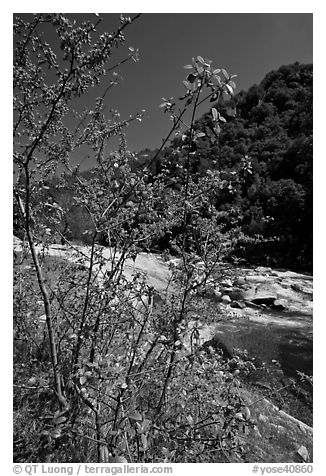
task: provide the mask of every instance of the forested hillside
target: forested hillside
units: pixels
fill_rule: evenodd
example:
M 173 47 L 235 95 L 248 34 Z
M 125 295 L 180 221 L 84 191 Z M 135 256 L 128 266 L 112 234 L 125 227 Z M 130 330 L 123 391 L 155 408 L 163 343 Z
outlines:
M 270 72 L 259 85 L 253 85 L 247 92 L 242 91 L 224 104 L 211 104 L 220 112 L 224 123 L 218 135 L 213 134 L 212 116 L 210 110 L 195 123 L 195 129 L 199 135 L 193 146 L 190 167 L 193 182 L 218 171 L 220 179 L 218 185 L 212 187 L 210 195 L 211 204 L 220 211 L 219 222 L 223 230 L 237 230 L 237 238 L 231 254 L 234 259 L 242 258 L 254 263 L 309 269 L 312 265 L 312 163 L 313 149 L 312 126 L 312 66 L 295 63 Z M 179 135 L 157 155 L 157 150 L 146 149 L 136 154 L 130 154 L 129 163 L 131 171 L 149 165 L 148 183 L 152 183 L 164 172 L 166 188 L 177 193 L 179 187 L 178 182 L 183 179 L 187 150 L 183 144 L 184 136 Z M 88 243 L 90 239 L 89 231 L 93 226 L 86 210 L 74 201 L 71 184 L 77 179 L 66 175 L 63 183 L 53 178 L 48 190 L 42 190 L 42 201 L 46 205 L 46 196 L 50 196 L 66 210 L 59 228 L 66 238 Z M 175 225 L 162 232 L 160 240 L 146 242 L 146 249 L 160 251 L 167 249 L 171 252 L 177 252 L 177 243 L 181 224 L 176 221 Z M 96 169 L 80 173 L 83 180 L 95 179 Z M 136 228 L 149 219 L 143 217 L 133 224 Z M 209 206 L 202 208 L 203 217 L 209 216 Z M 98 237 L 102 244 L 107 244 L 104 234 Z M 159 217 L 166 219 L 161 209 Z
M 246 237 L 239 242 L 238 253 L 243 254 L 248 259 L 260 261 L 268 258 L 270 263 L 295 267 L 310 267 L 312 258 L 312 170 L 313 146 L 312 129 L 313 125 L 312 98 L 312 66 L 296 63 L 270 72 L 258 86 L 254 85 L 246 92 L 242 91 L 230 102 L 219 110 L 227 122 L 222 128 L 218 138 L 213 136 L 207 126 L 211 125 L 212 116 L 209 111 L 196 124 L 197 130 L 204 132 L 205 136 L 198 139 L 196 153 L 192 158 L 192 173 L 200 175 L 215 169 L 219 169 L 226 183 L 215 194 L 216 204 L 220 211 L 225 211 L 223 219 L 231 226 L 240 225 Z M 182 138 L 174 139 L 172 147 L 165 149 L 152 171 L 155 176 L 168 161 L 173 174 L 178 174 L 178 166 L 185 156 L 182 147 Z M 154 153 L 146 149 L 143 154 L 148 161 Z M 256 240 L 247 239 L 256 236 Z M 243 180 L 239 182 L 239 174 Z M 178 155 L 174 152 L 178 148 Z

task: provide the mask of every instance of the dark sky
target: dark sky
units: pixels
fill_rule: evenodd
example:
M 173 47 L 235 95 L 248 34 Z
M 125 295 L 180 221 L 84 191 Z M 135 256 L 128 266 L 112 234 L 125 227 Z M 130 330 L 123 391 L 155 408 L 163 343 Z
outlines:
M 182 82 L 187 74 L 184 65 L 191 62 L 191 57 L 199 55 L 212 60 L 215 68 L 224 68 L 230 73 L 239 75 L 235 79 L 237 86 L 236 93 L 242 89 L 246 90 L 255 83 L 259 83 L 269 71 L 294 62 L 311 63 L 313 59 L 313 15 L 304 13 L 229 13 L 188 13 L 184 14 L 171 13 L 144 14 L 125 30 L 126 41 L 124 49 L 118 49 L 111 60 L 121 58 L 129 45 L 139 49 L 140 61 L 128 63 L 120 68 L 124 80 L 106 97 L 107 108 L 115 108 L 120 111 L 122 120 L 132 114 L 146 108 L 146 114 L 143 122 L 134 122 L 127 130 L 128 149 L 137 151 L 147 147 L 152 148 L 159 147 L 170 128 L 170 121 L 159 106 L 163 97 L 177 97 L 186 92 Z M 115 13 L 100 14 L 102 18 L 101 31 L 111 31 L 116 29 L 119 23 L 119 14 Z M 95 14 L 69 14 L 69 18 L 97 20 Z M 94 91 L 88 97 L 89 104 L 99 94 Z M 200 114 L 208 110 L 207 106 L 199 110 Z M 90 165 L 86 160 L 82 167 Z
M 216 67 L 222 67 L 232 74 L 236 74 L 237 91 L 248 88 L 255 83 L 259 83 L 269 71 L 294 62 L 311 63 L 313 59 L 312 44 L 312 14 L 187 14 L 144 14 L 136 23 L 132 24 L 126 33 L 127 43 L 140 49 L 140 63 L 131 64 L 126 72 L 124 82 L 114 94 L 113 103 L 124 114 L 144 108 L 148 111 L 148 118 L 141 126 L 135 127 L 129 133 L 129 147 L 136 150 L 146 146 L 153 147 L 158 146 L 169 127 L 169 120 L 158 107 L 162 97 L 178 96 L 184 92 L 182 81 L 188 72 L 182 67 L 191 61 L 192 56 L 200 55 L 211 60 Z

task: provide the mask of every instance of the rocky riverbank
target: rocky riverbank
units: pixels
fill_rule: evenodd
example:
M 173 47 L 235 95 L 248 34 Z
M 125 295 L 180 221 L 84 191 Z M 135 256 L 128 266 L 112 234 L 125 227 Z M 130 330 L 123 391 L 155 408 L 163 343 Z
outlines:
M 198 294 L 198 309 L 194 313 L 191 325 L 197 327 L 202 345 L 219 334 L 237 356 L 237 349 L 248 351 L 248 356 L 258 362 L 257 371 L 252 373 L 247 381 L 242 381 L 239 390 L 257 423 L 247 439 L 251 443 L 254 460 L 265 462 L 312 462 L 312 387 L 292 385 L 291 378 L 299 370 L 308 374 L 312 374 L 312 313 L 313 297 L 312 276 L 284 270 L 276 270 L 264 267 L 244 268 L 221 265 Z M 160 256 L 152 254 L 140 253 L 135 260 L 126 260 L 123 272 L 127 278 L 131 278 L 134 272 L 146 273 L 148 282 L 158 292 L 163 292 L 170 279 L 169 263 Z M 53 244 L 47 251 L 40 248 L 39 252 L 71 261 L 78 260 L 84 254 L 86 266 L 90 251 L 88 247 L 74 246 L 75 250 Z M 108 258 L 108 269 L 110 269 L 111 251 L 103 248 L 103 255 Z M 16 252 L 22 252 L 22 244 L 17 239 L 13 247 Z M 197 270 L 198 279 L 200 279 L 202 267 L 199 262 Z M 208 313 L 203 313 L 199 308 L 203 305 Z

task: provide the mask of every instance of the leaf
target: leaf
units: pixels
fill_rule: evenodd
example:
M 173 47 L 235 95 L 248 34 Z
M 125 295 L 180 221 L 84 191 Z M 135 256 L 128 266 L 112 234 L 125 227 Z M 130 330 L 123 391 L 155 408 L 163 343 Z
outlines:
M 63 416 L 61 416 L 55 420 L 55 424 L 58 425 L 59 425 L 67 421 L 67 417 Z
M 218 118 L 218 110 L 217 112 L 216 108 L 212 108 L 212 113 L 213 119 L 215 122 Z
M 186 69 L 192 69 L 193 67 L 193 65 L 188 64 L 183 67 Z
M 230 79 L 229 75 L 225 69 L 223 69 L 221 70 L 226 79 L 229 80 Z
M 200 132 L 196 134 L 197 139 L 198 138 L 206 136 L 206 134 L 202 132 Z
M 234 90 L 236 87 L 236 85 L 234 81 L 229 81 L 228 85 L 229 84 Z
M 83 375 L 84 376 L 81 376 L 79 380 L 80 380 L 80 384 L 83 385 L 86 383 L 87 379 L 87 377 Z
M 222 86 L 221 80 L 220 76 L 216 75 L 213 76 L 215 77 L 217 82 L 220 87 Z
M 297 452 L 301 457 L 304 460 L 302 461 L 308 462 L 309 460 L 309 454 L 307 448 L 305 446 L 301 446 L 297 451 Z
M 210 127 L 205 126 L 206 135 L 211 138 L 214 137 L 213 131 L 209 128 Z
M 130 420 L 137 421 L 142 421 L 142 417 L 140 413 L 136 411 L 128 415 Z
M 223 116 L 219 115 L 219 119 L 220 121 L 225 123 L 226 121 L 226 120 Z
M 242 411 L 243 417 L 247 420 L 249 420 L 251 415 L 250 409 L 249 409 L 246 405 Z
M 197 74 L 190 73 L 187 77 L 186 79 L 191 83 L 194 83 L 197 77 Z
M 56 429 L 51 432 L 51 437 L 55 439 L 59 438 L 61 435 L 61 434 L 60 430 Z
M 234 93 L 232 88 L 229 84 L 225 84 L 226 87 L 231 95 L 233 95 L 233 93 Z
M 214 127 L 214 131 L 216 135 L 219 135 L 221 131 L 221 129 L 219 125 L 218 124 Z
M 229 117 L 235 117 L 236 115 L 236 108 L 227 108 L 226 113 Z
M 215 75 L 221 72 L 221 69 L 218 68 L 218 69 L 213 70 L 213 75 Z
M 190 81 L 184 80 L 183 81 L 184 86 L 188 89 L 190 89 L 191 86 L 189 82 Z
M 214 102 L 214 101 L 218 100 L 219 96 L 219 93 L 214 93 L 210 99 L 210 102 Z
M 205 65 L 205 61 L 201 56 L 197 56 L 197 60 L 204 65 Z

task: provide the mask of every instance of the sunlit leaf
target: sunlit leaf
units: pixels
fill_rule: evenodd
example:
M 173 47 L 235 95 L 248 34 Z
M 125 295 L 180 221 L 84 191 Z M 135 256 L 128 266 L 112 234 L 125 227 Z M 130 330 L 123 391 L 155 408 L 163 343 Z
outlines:
M 214 102 L 218 99 L 219 95 L 219 93 L 214 93 L 210 99 L 210 102 Z
M 193 67 L 193 65 L 188 64 L 183 67 L 186 69 L 192 69 Z
M 233 95 L 233 88 L 228 84 L 225 85 L 231 95 Z
M 245 406 L 242 411 L 243 416 L 246 420 L 250 420 L 249 419 L 251 415 L 250 409 L 246 406 Z
M 205 60 L 200 56 L 197 56 L 197 60 L 204 65 L 205 64 Z
M 55 420 L 55 424 L 58 425 L 63 423 L 67 421 L 67 417 L 63 416 L 59 417 L 59 418 Z
M 229 80 L 230 79 L 229 75 L 225 69 L 223 69 L 221 70 L 226 79 Z
M 218 110 L 217 112 L 216 108 L 212 108 L 212 113 L 213 119 L 215 122 L 218 118 Z
M 213 74 L 216 75 L 221 72 L 221 69 L 215 69 L 214 71 L 213 69 Z
M 61 435 L 61 434 L 60 430 L 56 429 L 51 432 L 51 437 L 54 439 L 56 439 L 60 437 Z
M 220 134 L 221 130 L 220 126 L 218 124 L 214 127 L 214 131 L 218 136 Z

